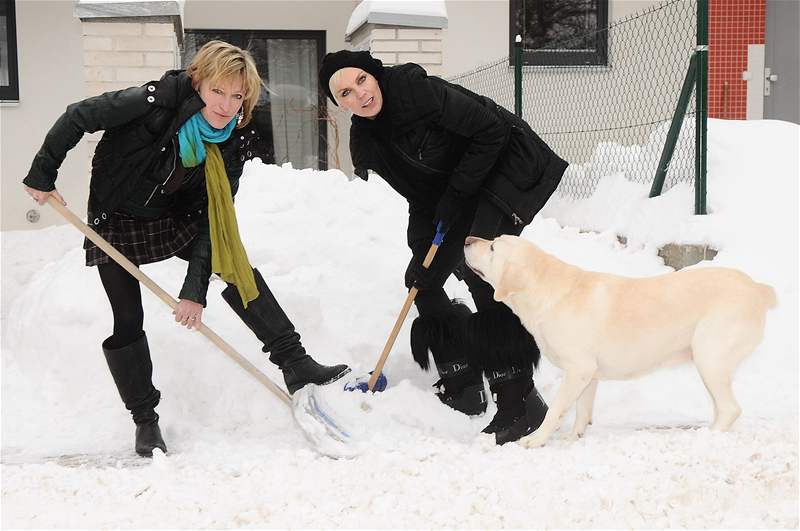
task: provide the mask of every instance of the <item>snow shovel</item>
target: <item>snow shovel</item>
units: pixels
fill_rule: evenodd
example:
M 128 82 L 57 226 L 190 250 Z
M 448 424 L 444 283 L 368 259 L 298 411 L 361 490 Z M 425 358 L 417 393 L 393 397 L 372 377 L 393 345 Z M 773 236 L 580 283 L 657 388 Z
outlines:
M 396 321 L 373 371 L 370 373 L 370 377 L 365 387 L 361 378 L 358 379 L 355 384 L 349 384 L 345 388 L 349 390 L 373 391 L 377 382 L 382 375 L 382 370 L 390 352 L 409 311 L 411 306 L 418 292 L 417 288 L 412 286 L 408 294 Z M 436 233 L 428 252 L 423 261 L 422 266 L 426 269 L 429 267 L 436 253 L 444 238 L 446 231 L 442 231 L 442 221 L 437 224 Z M 385 376 L 383 387 L 385 388 Z
M 201 322 L 197 329 L 228 356 L 292 409 L 294 420 L 319 452 L 332 457 L 353 456 L 353 451 L 349 446 L 351 436 L 330 415 L 325 412 L 324 405 L 312 395 L 298 391 L 295 395 L 295 400 L 286 392 L 224 340 Z M 70 223 L 170 307 L 174 310 L 178 302 L 91 228 L 82 222 L 78 217 L 51 195 L 47 200 L 50 205 Z

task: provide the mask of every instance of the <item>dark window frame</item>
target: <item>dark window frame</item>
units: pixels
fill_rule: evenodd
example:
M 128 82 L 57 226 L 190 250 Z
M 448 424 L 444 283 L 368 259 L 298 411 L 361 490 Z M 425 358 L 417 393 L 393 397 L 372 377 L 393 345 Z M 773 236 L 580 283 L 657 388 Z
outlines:
M 185 29 L 185 34 L 196 34 L 213 33 L 221 35 L 231 35 L 236 42 L 230 42 L 237 46 L 249 36 L 255 36 L 266 39 L 282 39 L 315 40 L 317 47 L 317 64 L 321 66 L 326 50 L 326 32 L 322 30 L 244 30 L 204 28 Z M 319 171 L 328 170 L 328 124 L 322 113 L 327 111 L 327 98 L 323 91 L 317 87 L 318 97 L 317 103 L 318 107 L 319 130 L 318 139 L 318 161 Z M 185 58 L 185 51 L 181 49 L 181 60 Z M 181 67 L 186 68 L 187 64 Z
M 0 85 L 0 101 L 19 101 L 19 82 L 18 59 L 18 52 L 16 34 L 15 0 L 0 0 L 5 5 L 6 11 L 6 28 L 8 52 L 9 85 Z
M 559 50 L 548 51 L 523 49 L 523 66 L 594 66 L 603 67 L 608 66 L 608 48 L 609 0 L 598 0 L 598 11 L 597 18 L 598 28 L 595 32 L 599 34 L 597 46 L 594 51 L 581 51 Z M 509 11 L 509 63 L 513 66 L 514 48 L 514 42 L 517 34 L 523 35 L 522 28 L 517 27 L 514 15 L 518 9 L 523 8 L 525 0 L 510 0 Z

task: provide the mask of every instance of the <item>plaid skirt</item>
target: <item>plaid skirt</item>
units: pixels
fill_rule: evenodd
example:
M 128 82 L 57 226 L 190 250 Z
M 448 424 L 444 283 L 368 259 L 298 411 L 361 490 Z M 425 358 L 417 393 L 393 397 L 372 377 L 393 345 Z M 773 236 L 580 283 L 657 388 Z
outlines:
M 98 234 L 136 265 L 158 262 L 177 255 L 191 244 L 198 232 L 197 223 L 190 219 L 169 217 L 152 220 L 138 219 L 115 212 L 108 223 L 97 230 Z M 87 238 L 82 246 L 86 251 L 86 266 L 94 266 L 113 262 L 109 256 Z

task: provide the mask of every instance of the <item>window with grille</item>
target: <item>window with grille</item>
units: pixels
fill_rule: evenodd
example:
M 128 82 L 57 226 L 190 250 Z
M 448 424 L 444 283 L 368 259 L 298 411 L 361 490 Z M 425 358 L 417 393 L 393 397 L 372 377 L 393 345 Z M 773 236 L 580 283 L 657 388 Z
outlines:
M 0 0 L 0 101 L 17 101 L 19 97 L 19 86 L 17 56 L 15 9 L 14 0 Z
M 607 65 L 608 52 L 608 0 L 510 0 L 510 47 L 512 59 L 515 35 L 520 35 L 522 39 L 524 65 L 560 66 L 595 65 Z

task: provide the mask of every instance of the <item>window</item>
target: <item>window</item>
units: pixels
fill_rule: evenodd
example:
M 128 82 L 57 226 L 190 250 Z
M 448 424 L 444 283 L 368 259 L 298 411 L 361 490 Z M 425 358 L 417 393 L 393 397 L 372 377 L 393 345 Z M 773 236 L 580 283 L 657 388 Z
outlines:
M 607 65 L 608 21 L 608 0 L 510 0 L 510 46 L 512 62 L 515 36 L 519 34 L 522 38 L 524 65 L 548 65 L 552 66 L 583 65 Z
M 15 10 L 14 0 L 0 0 L 0 100 L 7 101 L 15 101 L 19 99 L 19 83 L 18 78 Z
M 262 79 L 269 90 L 262 88 L 261 97 L 255 109 L 252 123 L 268 146 L 272 147 L 273 158 L 262 162 L 281 164 L 289 162 L 296 168 L 327 169 L 327 123 L 323 117 L 327 109 L 324 93 L 320 93 L 318 86 L 318 72 L 325 48 L 325 34 L 321 31 L 298 31 L 202 30 L 186 30 L 182 65 L 187 66 L 198 49 L 211 40 L 220 39 L 250 51 L 253 56 Z

